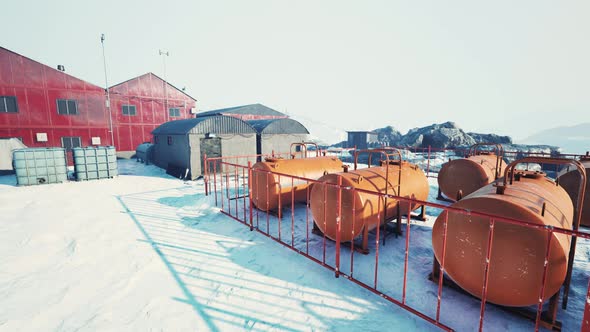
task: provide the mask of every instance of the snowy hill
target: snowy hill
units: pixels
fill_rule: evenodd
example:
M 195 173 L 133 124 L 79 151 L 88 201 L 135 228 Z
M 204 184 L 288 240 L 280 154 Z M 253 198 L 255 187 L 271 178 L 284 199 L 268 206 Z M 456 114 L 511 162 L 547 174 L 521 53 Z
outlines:
M 527 144 L 551 144 L 560 146 L 565 153 L 575 153 L 582 154 L 590 150 L 590 123 L 583 123 L 573 126 L 558 127 L 544 130 L 525 139 L 520 143 Z

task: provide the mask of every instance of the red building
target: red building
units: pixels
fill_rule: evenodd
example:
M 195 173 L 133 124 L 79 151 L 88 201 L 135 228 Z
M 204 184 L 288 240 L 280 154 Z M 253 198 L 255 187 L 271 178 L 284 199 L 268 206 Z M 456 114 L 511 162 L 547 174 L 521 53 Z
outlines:
M 151 140 L 151 130 L 169 120 L 193 117 L 196 100 L 151 73 L 130 80 L 110 88 L 114 143 L 111 139 L 109 116 L 105 89 L 79 79 L 1 47 L 0 48 L 0 138 L 17 137 L 30 147 L 70 147 L 97 145 L 114 145 L 122 155 L 131 155 L 138 144 Z
M 109 88 L 113 116 L 114 138 L 119 151 L 134 151 L 139 144 L 152 141 L 151 131 L 163 123 L 174 120 L 192 118 L 196 112 L 196 100 L 152 73 L 148 73 Z

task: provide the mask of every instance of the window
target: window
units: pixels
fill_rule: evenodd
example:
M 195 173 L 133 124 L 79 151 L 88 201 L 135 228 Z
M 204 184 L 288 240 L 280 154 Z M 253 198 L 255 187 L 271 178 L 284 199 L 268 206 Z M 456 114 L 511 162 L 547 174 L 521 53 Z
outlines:
M 122 105 L 122 114 L 124 115 L 131 116 L 135 116 L 136 114 L 136 106 L 134 105 Z
M 81 138 L 79 137 L 62 137 L 61 139 L 62 143 L 62 147 L 66 148 L 67 151 L 69 151 L 76 147 L 81 147 Z
M 173 143 L 173 141 L 172 136 L 168 136 L 167 139 L 167 141 L 168 145 L 172 145 Z
M 63 115 L 77 115 L 78 113 L 77 106 L 77 102 L 76 100 L 66 99 L 57 99 L 57 104 L 58 114 Z
M 15 96 L 0 96 L 0 113 L 18 113 L 17 101 Z
M 178 108 L 169 108 L 169 116 L 172 117 L 180 117 L 180 109 Z

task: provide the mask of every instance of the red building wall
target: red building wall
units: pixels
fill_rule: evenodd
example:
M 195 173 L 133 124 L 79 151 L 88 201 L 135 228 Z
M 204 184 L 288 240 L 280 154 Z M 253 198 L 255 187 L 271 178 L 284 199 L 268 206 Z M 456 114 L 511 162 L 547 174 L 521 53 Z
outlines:
M 118 151 L 133 151 L 142 142 L 151 140 L 151 131 L 161 124 L 170 120 L 194 117 L 190 112 L 196 101 L 153 74 L 149 73 L 114 86 L 110 88 L 114 143 L 111 139 L 108 111 L 106 104 L 106 94 L 103 88 L 84 81 L 0 47 L 0 96 L 16 96 L 17 100 L 18 113 L 0 113 L 0 137 L 21 137 L 24 144 L 31 147 L 62 147 L 61 137 L 81 137 L 81 146 L 90 146 L 92 137 L 100 137 L 102 145 L 114 145 Z M 57 99 L 76 99 L 78 104 L 78 115 L 60 115 L 57 111 Z M 136 105 L 136 116 L 130 116 L 122 114 L 122 105 Z M 180 109 L 180 117 L 169 117 L 168 108 L 175 107 Z M 48 142 L 39 142 L 36 138 L 36 133 L 47 133 Z
M 152 141 L 151 131 L 164 122 L 194 117 L 190 110 L 196 107 L 196 101 L 152 73 L 146 74 L 109 88 L 113 117 L 115 140 L 120 146 L 119 150 L 126 151 L 134 150 L 140 143 Z M 132 105 L 136 107 L 136 116 L 124 115 L 122 111 L 122 105 Z M 168 108 L 178 108 L 180 113 L 178 117 L 170 117 Z
M 106 139 L 107 135 L 104 89 L 61 72 L 0 47 L 0 96 L 16 96 L 17 100 L 18 113 L 0 113 L 0 137 L 20 137 L 26 146 L 37 147 L 61 146 L 61 137 L 66 136 L 81 137 L 81 145 L 91 145 L 91 136 L 99 136 Z M 57 111 L 57 99 L 75 99 L 78 103 L 78 115 L 60 115 Z M 39 142 L 36 138 L 36 133 L 47 133 L 48 142 Z M 112 144 L 109 140 L 102 140 L 106 144 Z

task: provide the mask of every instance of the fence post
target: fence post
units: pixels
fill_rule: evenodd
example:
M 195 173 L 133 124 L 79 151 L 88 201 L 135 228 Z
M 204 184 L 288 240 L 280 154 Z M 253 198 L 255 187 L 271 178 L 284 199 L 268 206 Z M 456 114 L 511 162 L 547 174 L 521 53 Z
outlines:
M 585 303 L 584 314 L 583 318 L 581 331 L 590 331 L 590 282 L 589 282 L 586 300 Z
M 254 228 L 253 225 L 253 214 L 252 193 L 252 162 L 248 160 L 248 186 L 249 206 L 250 227 L 251 232 Z
M 336 220 L 337 226 L 336 242 L 336 246 L 335 277 L 338 278 L 340 274 L 340 252 L 341 246 L 340 241 L 341 243 L 342 215 L 342 176 L 338 176 L 338 180 L 337 185 L 338 183 L 337 206 L 337 216 Z
M 429 144 L 428 149 L 428 154 L 427 158 L 428 156 L 427 163 L 427 170 L 426 174 L 428 178 L 429 177 L 430 167 L 431 151 L 431 147 Z
M 485 261 L 484 276 L 482 291 L 480 311 L 479 332 L 483 331 L 484 317 L 486 303 L 488 282 L 491 258 L 493 240 L 495 221 L 492 217 L 489 224 L 488 245 Z
M 205 170 L 204 168 L 204 177 L 205 191 L 205 195 L 207 196 L 209 195 L 208 186 L 209 181 L 208 180 L 208 167 L 207 158 L 207 154 L 205 153 L 203 158 Z

